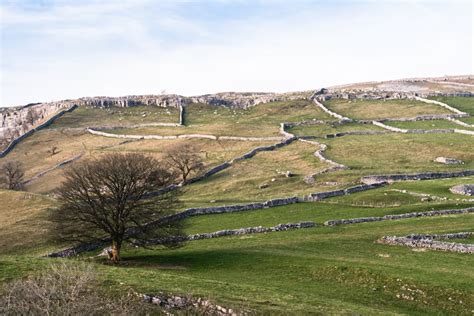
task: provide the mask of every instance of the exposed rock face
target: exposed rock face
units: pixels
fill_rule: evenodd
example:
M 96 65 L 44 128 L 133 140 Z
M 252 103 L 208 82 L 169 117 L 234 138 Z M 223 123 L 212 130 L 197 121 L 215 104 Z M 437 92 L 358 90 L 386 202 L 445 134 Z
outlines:
M 438 157 L 433 161 L 440 163 L 451 165 L 452 164 L 463 164 L 463 161 L 454 158 L 442 157 Z
M 474 196 L 474 184 L 464 184 L 462 185 L 457 185 L 450 188 L 450 191 L 455 194 L 459 194 L 463 195 Z
M 25 133 L 38 123 L 42 122 L 59 111 L 70 107 L 68 103 L 60 102 L 53 102 L 51 103 L 44 103 L 32 104 L 22 107 L 4 108 L 0 108 L 0 138 L 9 133 L 17 133 L 17 135 L 11 135 L 14 137 Z M 34 120 L 33 124 L 27 120 L 28 112 L 34 113 Z
M 107 97 L 103 96 L 93 97 L 86 97 L 77 99 L 43 103 L 36 103 L 27 105 L 22 107 L 0 108 L 0 138 L 6 134 L 7 130 L 16 131 L 14 137 L 20 136 L 32 128 L 35 124 L 26 125 L 28 111 L 34 111 L 37 115 L 39 122 L 44 120 L 61 110 L 70 108 L 75 105 L 80 106 L 105 108 L 114 106 L 121 107 L 127 107 L 144 105 L 148 106 L 171 107 L 180 108 L 181 117 L 180 124 L 182 124 L 182 119 L 183 107 L 192 103 L 199 103 L 236 108 L 246 108 L 254 106 L 258 104 L 279 101 L 303 99 L 311 97 L 311 93 L 301 92 L 279 94 L 273 93 L 235 93 L 229 92 L 225 93 L 211 94 L 199 96 L 187 97 L 172 94 L 168 95 L 134 95 L 118 97 Z

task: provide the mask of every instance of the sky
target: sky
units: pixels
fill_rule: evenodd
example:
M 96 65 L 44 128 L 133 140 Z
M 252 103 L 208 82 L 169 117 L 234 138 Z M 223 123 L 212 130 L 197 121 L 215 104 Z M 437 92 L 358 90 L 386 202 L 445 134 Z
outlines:
M 228 91 L 250 91 L 279 92 L 307 90 L 347 83 L 417 77 L 472 74 L 474 49 L 473 1 L 375 0 L 356 1 L 254 0 L 70 0 L 0 0 L 0 106 L 10 106 L 88 96 L 175 93 L 188 96 Z

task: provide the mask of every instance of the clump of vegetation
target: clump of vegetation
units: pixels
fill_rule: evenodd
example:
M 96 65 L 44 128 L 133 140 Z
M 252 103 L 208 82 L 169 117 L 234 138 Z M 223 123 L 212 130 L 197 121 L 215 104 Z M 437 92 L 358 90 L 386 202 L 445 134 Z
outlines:
M 39 118 L 39 116 L 37 112 L 34 109 L 30 108 L 27 113 L 26 117 L 26 121 L 30 126 L 34 124 Z
M 197 175 L 204 169 L 204 165 L 201 156 L 197 153 L 197 149 L 193 146 L 189 144 L 183 143 L 185 144 L 180 144 L 174 147 L 167 153 L 166 160 L 170 167 L 175 170 L 179 175 L 181 181 L 185 183 L 190 175 Z
M 168 215 L 172 214 L 178 203 L 177 190 L 166 190 L 174 181 L 174 175 L 167 170 L 164 163 L 144 154 L 120 154 L 116 153 L 107 155 L 100 159 L 86 161 L 79 165 L 74 166 L 65 172 L 65 181 L 57 190 L 58 198 L 61 204 L 59 208 L 51 213 L 51 220 L 54 224 L 52 232 L 53 237 L 62 242 L 66 241 L 81 242 L 110 242 L 111 248 L 109 255 L 111 261 L 115 263 L 120 262 L 120 253 L 123 243 L 128 240 L 146 240 L 150 238 L 161 238 L 165 240 L 165 245 L 172 247 L 179 245 L 171 237 L 182 235 L 180 222 L 162 220 Z
M 5 315 L 125 315 L 145 313 L 148 307 L 145 303 L 141 302 L 137 296 L 131 294 L 119 297 L 107 295 L 99 286 L 98 275 L 90 265 L 76 263 L 72 264 L 54 264 L 40 275 L 17 281 L 6 285 L 0 298 L 0 314 Z

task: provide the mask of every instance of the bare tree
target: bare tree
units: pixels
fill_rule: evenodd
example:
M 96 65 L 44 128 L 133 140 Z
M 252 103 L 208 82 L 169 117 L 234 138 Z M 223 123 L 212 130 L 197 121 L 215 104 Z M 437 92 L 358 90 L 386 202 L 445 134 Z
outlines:
M 162 238 L 167 241 L 164 245 L 170 247 L 179 245 L 178 238 L 168 238 L 182 236 L 181 224 L 177 221 L 158 221 L 173 213 L 178 204 L 177 191 L 163 190 L 173 182 L 174 178 L 172 174 L 168 172 L 161 162 L 151 157 L 136 153 L 122 154 L 115 153 L 107 155 L 100 159 L 87 161 L 79 165 L 72 167 L 65 172 L 66 179 L 57 191 L 61 207 L 57 210 L 51 213 L 51 219 L 54 224 L 52 228 L 55 239 L 60 241 L 89 242 L 111 242 L 110 258 L 112 262 L 119 263 L 121 247 L 124 241 L 137 241 L 153 238 Z M 161 190 L 161 194 L 150 199 L 151 194 Z M 146 225 L 152 222 L 161 224 Z
M 13 190 L 21 190 L 23 186 L 23 182 L 24 172 L 22 163 L 15 161 L 9 161 L 2 165 L 0 169 L 0 176 L 2 181 L 8 189 Z
M 52 145 L 48 151 L 51 155 L 52 156 L 53 156 L 59 152 L 58 149 L 58 147 L 54 145 Z
M 34 109 L 30 108 L 29 107 L 26 117 L 26 121 L 29 125 L 33 125 L 38 119 L 39 118 L 38 114 Z
M 190 174 L 197 174 L 203 170 L 204 166 L 202 159 L 200 155 L 195 152 L 197 151 L 192 145 L 186 144 L 176 146 L 169 151 L 166 156 L 166 160 L 171 168 L 175 169 L 180 175 L 182 183 L 185 183 L 188 178 Z

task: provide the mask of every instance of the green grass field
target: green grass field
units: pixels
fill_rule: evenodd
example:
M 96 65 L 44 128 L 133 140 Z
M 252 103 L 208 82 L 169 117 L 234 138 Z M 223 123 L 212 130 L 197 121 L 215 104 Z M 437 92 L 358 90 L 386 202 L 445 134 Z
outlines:
M 80 128 L 102 126 L 117 126 L 156 123 L 179 123 L 179 109 L 170 107 L 165 108 L 154 106 L 137 106 L 124 108 L 118 107 L 113 107 L 102 109 L 98 108 L 80 107 L 69 113 L 67 113 L 54 123 L 53 128 Z
M 447 120 L 430 120 L 426 121 L 421 121 L 399 122 L 387 122 L 384 124 L 391 126 L 403 129 L 421 129 L 425 130 L 436 129 L 455 129 L 474 130 L 474 128 L 467 127 L 451 122 Z
M 59 168 L 29 183 L 23 192 L 0 190 L 0 284 L 37 274 L 54 262 L 79 260 L 90 263 L 98 270 L 102 287 L 111 293 L 134 291 L 142 293 L 168 293 L 206 298 L 222 306 L 258 315 L 288 315 L 311 314 L 336 315 L 471 315 L 474 310 L 474 255 L 379 244 L 375 241 L 386 235 L 404 236 L 415 233 L 443 233 L 474 231 L 474 214 L 425 217 L 327 227 L 322 225 L 327 220 L 474 207 L 472 197 L 450 193 L 453 185 L 474 183 L 474 177 L 398 182 L 376 189 L 314 202 L 307 202 L 249 211 L 189 217 L 184 221 L 186 233 L 192 234 L 259 226 L 271 227 L 281 223 L 316 221 L 317 227 L 297 230 L 226 237 L 188 242 L 180 249 L 124 247 L 122 264 L 112 265 L 94 252 L 85 253 L 74 259 L 42 258 L 44 254 L 67 246 L 50 243 L 47 214 L 59 204 L 52 193 L 62 180 L 64 169 Z M 357 135 L 317 140 L 328 146 L 324 156 L 345 165 L 350 169 L 316 175 L 314 184 L 304 183 L 304 177 L 329 166 L 314 156 L 317 146 L 298 141 L 273 151 L 260 152 L 250 159 L 234 163 L 231 167 L 204 180 L 185 187 L 180 198 L 182 202 L 177 211 L 190 207 L 239 204 L 338 189 L 360 184 L 360 178 L 365 175 L 433 171 L 454 171 L 474 169 L 474 136 L 455 134 L 391 134 Z M 256 147 L 275 142 L 216 141 L 203 139 L 173 140 L 124 140 L 91 135 L 80 129 L 87 126 L 125 126 L 158 122 L 175 122 L 178 113 L 161 108 L 139 108 L 118 109 L 79 109 L 58 120 L 47 129 L 34 133 L 0 161 L 22 161 L 28 178 L 78 154 L 82 155 L 78 162 L 112 152 L 142 152 L 161 158 L 172 147 L 183 143 L 193 144 L 208 168 L 241 155 Z M 277 136 L 280 122 L 295 122 L 303 120 L 325 120 L 327 124 L 298 126 L 289 130 L 297 135 L 323 137 L 328 134 L 382 129 L 372 125 L 356 123 L 338 124 L 308 100 L 274 102 L 242 110 L 193 104 L 186 108 L 185 127 L 148 127 L 115 129 L 113 133 L 142 134 L 206 133 L 218 135 Z M 446 113 L 442 107 L 411 101 L 362 101 L 332 100 L 327 103 L 329 108 L 347 117 L 363 119 L 390 117 L 408 117 L 425 114 Z M 391 126 L 422 129 L 451 128 L 451 121 L 389 122 Z M 471 99 L 445 98 L 440 100 L 467 112 L 472 109 Z M 433 161 L 439 155 L 463 160 L 463 165 L 443 165 Z M 463 243 L 473 243 L 473 238 L 448 240 Z M 53 145 L 58 147 L 59 153 L 52 155 L 48 152 Z M 294 176 L 286 178 L 285 171 L 290 171 Z
M 372 124 L 364 124 L 352 122 L 348 123 L 341 123 L 336 122 L 327 124 L 310 125 L 296 126 L 289 129 L 289 132 L 293 133 L 298 136 L 309 136 L 324 137 L 328 135 L 340 133 L 355 132 L 360 132 L 373 131 L 384 132 L 385 130 Z
M 430 97 L 430 99 L 445 103 L 464 112 L 471 114 L 469 115 L 474 115 L 474 102 L 473 98 L 467 97 Z
M 452 112 L 437 105 L 429 104 L 419 101 L 406 99 L 388 100 L 355 100 L 333 99 L 324 103 L 330 110 L 347 117 L 354 119 L 367 119 L 365 120 L 388 118 L 412 117 L 425 114 L 451 114 Z
M 186 106 L 184 120 L 186 127 L 152 127 L 130 128 L 123 128 L 109 131 L 112 133 L 120 134 L 143 135 L 176 135 L 200 133 L 201 134 L 210 134 L 220 136 L 279 136 L 279 128 L 281 122 L 296 122 L 305 120 L 322 119 L 329 119 L 330 117 L 310 101 L 306 100 L 295 100 L 297 101 L 279 102 L 272 102 L 247 109 L 232 109 L 221 106 L 213 106 L 205 104 L 191 104 Z

